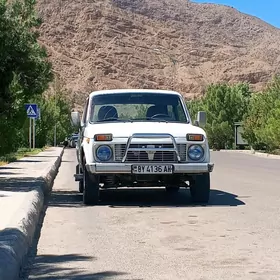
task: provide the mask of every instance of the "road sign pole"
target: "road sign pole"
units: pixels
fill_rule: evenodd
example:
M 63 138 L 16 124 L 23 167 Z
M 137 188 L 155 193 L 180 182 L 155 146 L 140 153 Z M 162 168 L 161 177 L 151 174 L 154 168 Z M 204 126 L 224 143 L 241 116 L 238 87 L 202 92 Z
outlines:
M 56 133 L 57 135 L 56 128 L 57 130 L 56 125 L 55 123 L 54 130 L 54 147 L 56 147 Z
M 35 149 L 35 136 L 36 138 L 35 134 L 36 135 L 35 133 L 36 129 L 35 131 L 36 121 L 36 120 L 37 119 L 33 118 L 33 149 Z
M 32 138 L 32 134 L 31 136 L 32 132 L 32 121 L 30 117 L 29 119 L 29 146 L 31 150 L 32 146 L 32 142 L 31 144 L 32 140 L 31 141 Z

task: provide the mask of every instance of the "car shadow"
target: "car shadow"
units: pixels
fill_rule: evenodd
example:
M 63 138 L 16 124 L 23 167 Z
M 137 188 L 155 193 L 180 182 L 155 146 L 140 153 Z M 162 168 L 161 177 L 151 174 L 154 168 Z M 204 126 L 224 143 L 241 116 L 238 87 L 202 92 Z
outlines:
M 165 189 L 139 189 L 135 190 L 131 189 L 120 189 L 116 191 L 112 190 L 106 190 L 101 193 L 101 200 L 99 205 L 104 205 L 112 207 L 183 207 L 214 206 L 235 206 L 244 205 L 245 203 L 237 198 L 237 195 L 218 190 L 211 190 L 210 199 L 208 204 L 201 204 L 192 202 L 189 190 L 185 189 L 181 189 L 178 193 L 171 194 L 166 192 Z
M 245 204 L 242 200 L 238 199 L 237 195 L 219 190 L 213 189 L 211 191 L 210 199 L 208 204 L 198 204 L 192 202 L 189 190 L 185 189 L 180 190 L 178 193 L 171 194 L 166 192 L 165 189 L 119 189 L 117 190 L 101 190 L 99 206 L 108 206 L 113 208 L 120 207 L 170 207 L 168 208 L 177 207 L 211 207 L 240 206 Z M 86 207 L 82 201 L 82 194 L 74 191 L 53 191 L 48 200 L 48 206 L 53 207 Z
M 82 201 L 82 194 L 81 194 L 77 191 L 63 191 L 57 190 L 59 191 L 52 191 L 52 193 L 46 198 L 47 206 L 50 207 L 79 207 L 83 206 Z

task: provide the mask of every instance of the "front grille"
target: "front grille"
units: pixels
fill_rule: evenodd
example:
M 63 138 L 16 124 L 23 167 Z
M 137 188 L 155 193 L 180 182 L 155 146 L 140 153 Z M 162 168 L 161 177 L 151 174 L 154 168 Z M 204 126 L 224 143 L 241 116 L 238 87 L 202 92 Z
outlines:
M 149 144 L 130 144 L 130 149 L 143 149 L 143 151 L 129 151 L 127 155 L 126 162 L 177 162 L 177 156 L 175 152 L 173 151 L 156 151 L 154 155 L 149 158 L 149 156 L 145 149 L 148 148 Z M 125 154 L 126 148 L 126 144 L 116 144 L 115 147 L 115 161 L 121 161 Z M 181 159 L 181 161 L 186 161 L 186 144 L 177 144 L 177 148 Z M 158 148 L 169 149 L 173 149 L 173 144 L 153 144 L 158 150 Z
M 115 161 L 120 162 L 123 158 L 125 154 L 126 146 L 126 144 L 115 144 L 114 148 L 115 160 Z

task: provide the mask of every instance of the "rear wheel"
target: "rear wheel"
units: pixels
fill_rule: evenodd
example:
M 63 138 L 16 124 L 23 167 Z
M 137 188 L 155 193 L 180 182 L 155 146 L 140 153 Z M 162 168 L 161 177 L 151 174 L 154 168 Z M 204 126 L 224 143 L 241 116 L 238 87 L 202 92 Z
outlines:
M 91 175 L 89 173 L 86 169 L 87 168 L 84 168 L 83 175 L 83 203 L 86 205 L 94 205 L 98 203 L 99 201 L 99 184 L 97 176 Z
M 198 175 L 196 177 L 190 187 L 190 191 L 192 198 L 193 202 L 198 203 L 207 203 L 209 202 L 210 192 L 210 174 L 208 173 L 204 173 L 206 174 Z

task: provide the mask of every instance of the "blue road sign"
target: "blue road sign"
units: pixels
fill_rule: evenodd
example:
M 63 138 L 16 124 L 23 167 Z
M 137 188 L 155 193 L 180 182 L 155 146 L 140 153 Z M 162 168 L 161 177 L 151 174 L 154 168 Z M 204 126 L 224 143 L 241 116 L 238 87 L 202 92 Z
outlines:
M 38 108 L 37 104 L 25 104 L 25 108 L 27 115 L 27 117 L 32 118 L 37 118 L 38 116 Z

